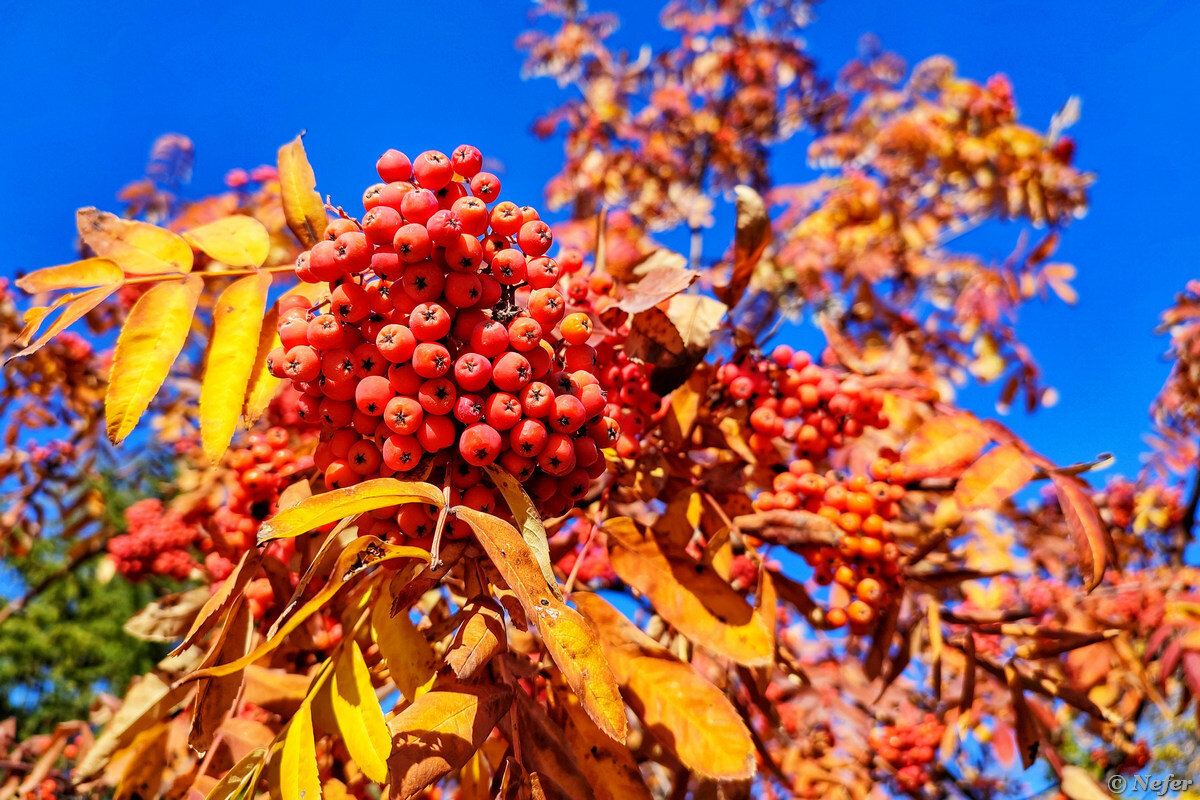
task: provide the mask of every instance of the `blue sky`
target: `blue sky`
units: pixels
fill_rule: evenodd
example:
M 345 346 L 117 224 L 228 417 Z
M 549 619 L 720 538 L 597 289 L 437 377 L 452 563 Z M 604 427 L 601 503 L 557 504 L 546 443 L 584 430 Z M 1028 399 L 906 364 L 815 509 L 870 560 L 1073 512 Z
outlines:
M 531 120 L 562 97 L 553 81 L 522 81 L 513 39 L 527 26 L 522 2 L 394 3 L 120 3 L 98 16 L 94 5 L 71 2 L 10 4 L 0 34 L 0 78 L 6 90 L 0 134 L 0 186 L 19 227 L 0 260 L 0 275 L 72 258 L 73 210 L 86 204 L 115 208 L 115 190 L 141 173 L 151 141 L 165 131 L 192 136 L 199 154 L 190 194 L 217 190 L 227 169 L 272 161 L 277 147 L 303 129 L 321 190 L 349 207 L 356 205 L 378 154 L 391 145 L 412 153 L 469 142 L 505 163 L 505 196 L 539 205 L 542 187 L 559 162 L 559 144 L 539 142 L 527 133 Z M 1191 192 L 1200 179 L 1193 141 L 1200 116 L 1192 97 L 1200 60 L 1193 38 L 1200 29 L 1200 5 L 1187 3 L 948 2 L 908 3 L 901 15 L 895 2 L 832 0 L 821 5 L 807 38 L 824 74 L 831 76 L 855 51 L 860 34 L 872 32 L 911 63 L 940 52 L 957 60 L 962 74 L 980 80 L 1000 70 L 1012 77 L 1024 120 L 1040 128 L 1072 93 L 1083 99 L 1083 119 L 1072 132 L 1079 142 L 1078 163 L 1098 174 L 1091 214 L 1069 231 L 1058 257 L 1078 266 L 1081 301 L 1074 309 L 1055 303 L 1026 309 L 1019 328 L 1062 396 L 1059 405 L 1030 417 L 1015 411 L 1007 421 L 1050 457 L 1067 462 L 1114 450 L 1122 471 L 1135 471 L 1149 404 L 1166 374 L 1163 339 L 1152 335 L 1159 313 L 1195 272 L 1192 254 L 1200 250 L 1200 228 L 1192 218 Z M 592 8 L 616 10 L 624 21 L 616 39 L 625 46 L 661 40 L 656 3 L 593 0 Z M 1016 231 L 989 231 L 970 241 L 986 255 L 1001 258 L 1010 250 Z M 967 390 L 966 403 L 989 414 L 995 390 Z M 788 179 L 806 175 L 801 163 L 778 163 L 775 172 Z

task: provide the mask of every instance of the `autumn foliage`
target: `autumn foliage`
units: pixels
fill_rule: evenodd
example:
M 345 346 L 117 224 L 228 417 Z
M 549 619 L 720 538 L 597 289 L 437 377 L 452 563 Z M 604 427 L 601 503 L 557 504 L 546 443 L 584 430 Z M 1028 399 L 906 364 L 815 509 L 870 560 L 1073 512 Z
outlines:
M 130 635 L 174 648 L 123 694 L 96 702 L 92 717 L 18 740 L 15 727 L 0 730 L 0 797 L 282 798 L 708 798 L 1025 797 L 1035 781 L 1079 800 L 1103 796 L 1102 777 L 1148 766 L 1157 725 L 1185 712 L 1200 688 L 1199 573 L 1183 561 L 1197 510 L 1180 477 L 1195 468 L 1200 417 L 1200 289 L 1191 285 L 1164 317 L 1175 367 L 1154 408 L 1155 454 L 1144 474 L 1096 481 L 1105 458 L 1055 465 L 1004 425 L 955 406 L 955 385 L 995 382 L 998 402 L 1034 410 L 1052 397 L 1015 326 L 1023 303 L 1074 299 L 1072 266 L 1051 261 L 1068 223 L 1085 212 L 1092 177 L 1074 165 L 1070 103 L 1043 132 L 1018 121 L 1014 89 L 1003 75 L 973 82 L 939 56 L 910 68 L 873 44 L 831 81 L 803 49 L 804 3 L 672 1 L 661 16 L 675 43 L 634 56 L 610 49 L 616 18 L 549 0 L 521 39 L 530 75 L 554 77 L 571 97 L 533 123 L 535 135 L 563 139 L 563 165 L 546 188 L 547 217 L 504 190 L 476 148 L 387 150 L 361 199 L 324 198 L 300 137 L 280 147 L 276 165 L 229 172 L 227 193 L 182 201 L 192 143 L 175 134 L 158 141 L 145 179 L 122 189 L 123 213 L 78 210 L 80 261 L 24 273 L 0 299 L 7 504 L 0 547 L 13 558 L 54 537 L 71 544 L 63 575 L 100 557 L 111 579 L 172 586 L 124 626 Z M 945 245 L 956 232 L 1001 221 L 1023 230 L 1013 254 L 1001 263 Z M 97 478 L 138 469 L 156 478 L 120 507 Z M 778 179 L 777 145 L 803 136 L 813 171 Z M 822 344 L 799 350 L 782 333 L 806 318 Z M 0 611 L 0 627 L 46 586 Z M 713 214 L 732 205 L 733 230 L 717 227 Z M 661 245 L 670 236 L 689 243 L 687 256 Z

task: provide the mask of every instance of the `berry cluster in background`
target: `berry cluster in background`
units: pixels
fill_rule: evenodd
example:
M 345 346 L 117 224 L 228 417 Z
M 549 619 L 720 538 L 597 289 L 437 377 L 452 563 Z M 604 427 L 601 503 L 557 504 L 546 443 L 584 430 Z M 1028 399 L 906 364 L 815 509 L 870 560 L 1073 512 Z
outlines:
M 862 388 L 836 371 L 814 363 L 807 352 L 780 345 L 765 359 L 750 358 L 740 363 L 726 363 L 717 370 L 717 380 L 734 400 L 747 402 L 751 405 L 749 446 L 760 455 L 776 453 L 775 439 L 780 437 L 793 444 L 796 458 L 820 458 L 849 439 L 857 438 L 868 428 L 887 428 L 888 421 L 882 410 L 884 394 L 880 391 Z
M 287 297 L 280 302 L 280 346 L 268 356 L 271 371 L 303 392 L 297 407 L 304 420 L 319 420 L 322 428 L 314 458 L 328 488 L 345 487 L 378 476 L 423 477 L 440 461 L 466 505 L 491 505 L 490 491 L 471 491 L 483 477 L 479 469 L 494 463 L 520 479 L 544 513 L 561 514 L 582 497 L 606 468 L 601 450 L 618 442 L 621 431 L 599 378 L 592 317 L 585 312 L 568 312 L 560 278 L 583 265 L 577 258 L 562 263 L 546 255 L 554 241 L 551 230 L 534 209 L 499 200 L 500 180 L 482 169 L 482 153 L 463 144 L 450 155 L 428 150 L 413 160 L 391 149 L 376 164 L 382 182 L 366 189 L 362 222 L 343 217 L 331 222 L 323 240 L 298 257 L 295 274 L 308 283 L 328 283 L 333 293 L 327 307 L 310 308 L 303 298 Z
M 125 509 L 126 533 L 114 537 L 107 542 L 107 548 L 118 573 L 130 580 L 139 581 L 151 575 L 159 575 L 181 580 L 189 576 L 196 564 L 189 551 L 200 537 L 200 529 L 176 512 L 164 511 L 161 500 L 149 498 L 137 502 Z
M 837 546 L 807 548 L 803 555 L 814 571 L 814 578 L 819 585 L 836 584 L 847 598 L 845 602 L 834 600 L 824 615 L 827 627 L 840 628 L 848 623 L 852 633 L 865 634 L 882 610 L 899 595 L 901 586 L 900 550 L 893 540 L 891 522 L 900 512 L 900 502 L 905 495 L 903 466 L 881 456 L 870 466 L 870 477 L 862 475 L 842 476 L 834 470 L 820 475 L 808 459 L 792 460 L 787 470 L 775 476 L 772 491 L 760 492 L 753 502 L 757 511 L 802 510 L 824 517 L 843 533 Z
M 898 723 L 875 729 L 869 735 L 869 744 L 879 759 L 893 771 L 896 784 L 901 791 L 914 794 L 930 780 L 929 766 L 933 761 L 945 730 L 944 724 L 933 714 L 926 714 L 920 723 L 912 725 Z

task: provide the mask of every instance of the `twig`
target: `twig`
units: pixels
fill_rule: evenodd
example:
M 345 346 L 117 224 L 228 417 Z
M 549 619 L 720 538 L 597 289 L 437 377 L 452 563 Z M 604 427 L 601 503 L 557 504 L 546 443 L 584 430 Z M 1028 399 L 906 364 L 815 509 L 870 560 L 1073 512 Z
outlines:
M 106 544 L 104 536 L 93 536 L 85 550 L 69 560 L 62 568 L 47 576 L 27 590 L 25 594 L 10 601 L 0 612 L 0 626 L 15 614 L 19 612 L 30 602 L 50 588 L 60 580 L 73 574 L 81 565 L 101 551 Z
M 450 508 L 450 493 L 451 465 L 447 462 L 443 492 L 444 503 L 439 513 L 434 533 L 431 551 L 430 570 L 435 571 L 441 568 L 440 547 Z
M 587 536 L 564 585 L 563 590 L 563 594 L 570 594 L 579 571 L 583 560 L 591 546 L 597 527 L 597 526 L 591 523 Z

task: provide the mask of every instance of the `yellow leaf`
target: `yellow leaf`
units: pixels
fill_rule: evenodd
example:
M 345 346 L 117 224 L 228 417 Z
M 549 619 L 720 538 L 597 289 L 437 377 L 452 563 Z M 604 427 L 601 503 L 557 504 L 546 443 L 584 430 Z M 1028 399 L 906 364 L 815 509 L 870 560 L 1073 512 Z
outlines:
M 681 551 L 663 551 L 651 532 L 643 530 L 630 518 L 614 518 L 603 525 L 611 546 L 610 560 L 614 570 L 622 580 L 646 596 L 659 614 L 693 642 L 745 666 L 764 666 L 770 664 L 774 653 L 772 632 L 761 615 L 755 614 L 753 608 L 711 568 L 696 562 Z
M 326 585 L 283 624 L 268 638 L 253 651 L 245 656 L 227 664 L 199 670 L 188 675 L 178 683 L 181 684 L 206 677 L 218 677 L 236 672 L 257 661 L 280 645 L 285 638 L 305 620 L 321 609 L 354 577 L 372 566 L 402 558 L 416 558 L 428 561 L 429 553 L 418 548 L 392 545 L 371 536 L 362 536 L 353 541 L 340 555 Z
M 350 640 L 335 663 L 332 678 L 332 706 L 339 730 L 350 756 L 369 779 L 381 783 L 387 779 L 387 766 L 386 759 L 390 752 L 390 737 L 380 705 L 371 682 L 370 673 L 357 643 Z
M 269 233 L 262 223 L 250 216 L 236 215 L 223 218 L 187 231 L 182 236 L 189 244 L 217 261 L 233 267 L 257 267 L 265 263 L 270 247 Z
M 335 522 L 356 514 L 404 503 L 421 502 L 441 506 L 445 504 L 442 491 L 428 483 L 398 480 L 391 478 L 377 478 L 353 486 L 334 490 L 310 497 L 296 505 L 282 510 L 264 522 L 258 534 L 258 543 L 262 544 L 271 540 L 294 537 L 331 522 Z
M 749 732 L 737 711 L 721 691 L 625 619 L 618 611 L 597 595 L 577 592 L 572 598 L 599 632 L 605 652 L 635 712 L 644 720 L 646 729 L 676 755 L 684 766 L 701 775 L 718 780 L 748 780 L 755 772 L 755 749 Z
M 61 313 L 51 326 L 39 337 L 23 349 L 7 359 L 6 361 L 25 356 L 37 351 L 59 333 L 81 318 L 102 302 L 120 287 L 119 283 L 94 288 L 78 294 L 70 294 L 60 297 L 49 310 L 52 310 L 60 305 L 65 305 Z M 27 330 L 30 335 L 36 330 L 37 324 Z M 42 315 L 37 321 L 38 326 L 46 315 Z M 23 341 L 27 332 L 22 332 L 22 337 L 17 341 Z
M 901 455 L 908 476 L 912 479 L 955 474 L 959 469 L 971 463 L 987 444 L 990 437 L 978 419 L 967 411 L 953 414 L 935 416 L 925 421 L 913 434 L 910 440 L 903 449 Z
M 181 281 L 166 281 L 155 285 L 139 298 L 130 312 L 118 338 L 113 358 L 106 398 L 107 430 L 110 440 L 118 444 L 129 435 L 166 378 L 173 363 L 185 344 L 197 303 L 203 288 L 203 280 L 198 276 L 191 276 Z
M 43 268 L 17 279 L 15 284 L 31 295 L 54 290 L 82 288 L 113 284 L 118 284 L 124 279 L 124 275 L 118 265 L 112 259 L 96 257 L 62 265 Z
M 140 275 L 170 273 L 188 273 L 193 267 L 193 253 L 187 242 L 175 233 L 144 222 L 123 219 L 113 214 L 89 207 L 80 209 L 75 216 L 81 240 L 98 255 L 115 261 L 126 274 Z
M 513 690 L 504 684 L 459 685 L 447 690 L 432 691 L 424 695 L 389 721 L 388 726 L 393 735 L 393 752 L 389 759 L 391 800 L 411 800 L 431 784 L 466 764 L 487 738 L 497 723 L 511 705 Z
M 564 599 L 552 566 L 546 531 L 541 519 L 532 501 L 515 477 L 501 467 L 490 465 L 485 468 L 494 485 L 504 498 L 512 513 L 521 534 L 538 564 L 550 590 L 560 600 Z
M 251 371 L 251 377 L 246 392 L 242 414 L 243 425 L 248 428 L 257 421 L 275 396 L 282 380 L 274 376 L 268 368 L 267 359 L 272 350 L 282 344 L 277 331 L 278 310 L 276 306 L 272 306 L 267 312 L 261 324 L 257 347 Z
M 216 465 L 230 443 L 242 411 L 258 348 L 262 321 L 271 280 L 270 273 L 256 273 L 239 279 L 224 289 L 218 297 L 213 312 L 213 329 L 207 353 L 199 400 L 199 418 L 203 448 L 210 461 Z
M 684 344 L 688 349 L 706 350 L 710 344 L 713 333 L 719 329 L 721 320 L 729 309 L 725 304 L 703 295 L 674 295 L 667 308 L 666 314 L 675 325 Z
M 962 509 L 979 508 L 995 509 L 1032 479 L 1036 468 L 1015 444 L 1005 444 L 995 448 L 981 457 L 961 474 L 955 487 L 954 498 Z
M 278 170 L 284 211 L 288 226 L 306 248 L 310 248 L 323 237 L 328 221 L 323 202 L 319 193 L 315 191 L 315 175 L 306 155 L 301 135 L 278 150 Z
M 113 795 L 113 800 L 129 800 L 136 798 L 156 797 L 161 792 L 167 760 L 167 745 L 170 728 L 164 721 L 139 734 L 129 748 L 129 756 Z
M 290 721 L 284 734 L 280 760 L 280 792 L 283 800 L 318 800 L 321 796 L 321 786 L 318 771 L 311 709 L 309 703 L 303 703 Z
M 391 612 L 393 597 L 388 580 L 372 611 L 372 625 L 375 640 L 387 665 L 391 680 L 407 700 L 412 701 L 430 689 L 437 674 L 437 658 L 425 637 L 415 627 L 405 612 L 392 616 Z
M 517 597 L 528 618 L 534 625 L 567 683 L 580 699 L 587 713 L 605 733 L 618 742 L 624 743 L 627 728 L 623 702 L 615 680 L 598 643 L 595 630 L 578 612 L 568 606 L 551 592 L 528 546 L 512 526 L 488 514 L 460 506 L 452 511 L 471 526 L 477 539 Z
M 238 800 L 253 796 L 254 788 L 262 771 L 267 749 L 260 747 L 252 750 L 236 763 L 207 794 L 206 800 Z

